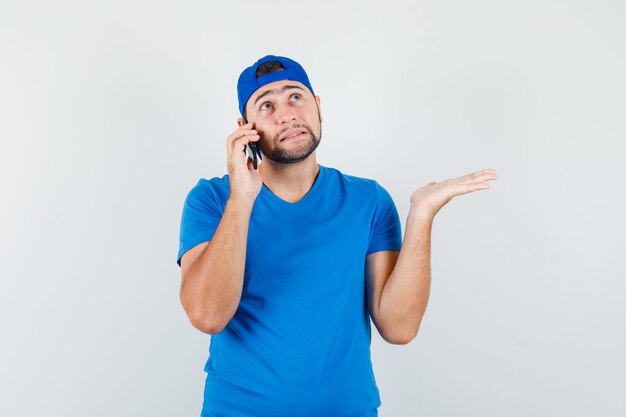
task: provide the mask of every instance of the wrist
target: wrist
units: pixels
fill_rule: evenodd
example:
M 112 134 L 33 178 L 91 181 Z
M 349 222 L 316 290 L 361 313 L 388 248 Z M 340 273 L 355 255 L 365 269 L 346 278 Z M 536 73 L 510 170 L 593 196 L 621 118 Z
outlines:
M 432 211 L 422 207 L 411 205 L 408 216 L 409 219 L 415 221 L 432 223 L 435 215 Z
M 239 208 L 252 210 L 253 204 L 254 206 L 255 197 L 241 194 L 231 194 L 227 201 L 227 206 L 230 206 Z

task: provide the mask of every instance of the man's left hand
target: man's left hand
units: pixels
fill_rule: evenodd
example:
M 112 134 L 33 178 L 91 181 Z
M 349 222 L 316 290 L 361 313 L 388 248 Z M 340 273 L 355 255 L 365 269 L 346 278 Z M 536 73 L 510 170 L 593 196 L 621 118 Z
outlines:
M 430 182 L 425 186 L 416 190 L 412 195 L 410 200 L 411 204 L 411 210 L 415 210 L 433 218 L 438 211 L 454 197 L 476 191 L 490 188 L 486 181 L 497 179 L 495 169 L 483 169 L 483 170 L 459 177 L 438 182 Z

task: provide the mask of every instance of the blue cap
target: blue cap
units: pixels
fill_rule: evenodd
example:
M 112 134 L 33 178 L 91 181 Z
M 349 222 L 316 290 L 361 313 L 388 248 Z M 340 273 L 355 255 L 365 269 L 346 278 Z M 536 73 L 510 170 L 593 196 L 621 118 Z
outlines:
M 307 75 L 302 66 L 297 62 L 285 57 L 271 55 L 267 55 L 259 60 L 251 66 L 245 69 L 241 74 L 238 81 L 237 87 L 239 103 L 239 109 L 242 116 L 247 102 L 256 90 L 264 85 L 277 81 L 286 80 L 290 80 L 297 81 L 303 84 L 315 95 L 312 88 Z M 284 69 L 266 74 L 257 78 L 256 75 L 257 68 L 262 64 L 271 61 L 275 61 L 279 62 L 283 65 Z

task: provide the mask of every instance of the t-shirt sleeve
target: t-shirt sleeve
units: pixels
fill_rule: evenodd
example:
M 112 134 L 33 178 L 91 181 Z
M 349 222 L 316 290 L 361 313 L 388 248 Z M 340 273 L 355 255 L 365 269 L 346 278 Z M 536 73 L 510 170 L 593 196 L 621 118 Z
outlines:
M 215 193 L 209 185 L 200 180 L 196 186 L 188 193 L 184 203 L 181 221 L 179 241 L 179 248 L 177 262 L 180 267 L 181 263 L 181 258 L 188 250 L 201 243 L 211 240 L 217 228 L 223 214 L 223 208 L 219 203 Z
M 377 204 L 372 223 L 370 238 L 370 242 L 367 254 L 385 250 L 400 250 L 402 244 L 401 225 L 398 213 L 394 203 L 389 193 L 381 186 L 376 182 L 374 182 L 377 196 Z

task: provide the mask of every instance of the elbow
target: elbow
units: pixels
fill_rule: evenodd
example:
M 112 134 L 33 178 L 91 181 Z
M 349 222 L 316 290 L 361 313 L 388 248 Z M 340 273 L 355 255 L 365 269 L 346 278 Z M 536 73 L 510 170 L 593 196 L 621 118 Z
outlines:
M 391 310 L 383 314 L 377 314 L 374 322 L 380 334 L 385 341 L 394 345 L 407 345 L 417 337 L 422 321 L 422 316 L 416 317 L 415 312 L 407 313 L 395 310 Z
M 181 290 L 180 298 L 181 304 L 191 325 L 202 332 L 211 335 L 218 334 L 223 330 L 227 323 L 223 323 L 215 318 L 216 316 L 210 312 L 196 301 L 189 299 Z
M 204 333 L 211 335 L 220 333 L 225 327 L 228 321 L 219 320 L 216 315 L 212 314 L 204 308 L 198 305 L 191 304 L 191 305 L 184 303 L 184 300 L 180 300 L 183 301 L 183 307 L 192 326 Z
M 218 334 L 223 330 L 225 326 L 216 326 L 212 325 L 208 324 L 210 325 L 202 325 L 198 326 L 194 325 L 197 329 L 209 335 L 214 335 Z
M 399 345 L 404 345 L 408 344 L 415 339 L 417 335 L 419 330 L 419 326 L 412 325 L 410 326 L 405 326 L 401 327 L 397 326 L 392 328 L 386 328 L 386 331 L 381 334 L 384 340 L 390 344 Z
M 188 314 L 189 321 L 194 327 L 202 332 L 210 335 L 214 335 L 220 333 L 225 327 L 225 325 L 212 320 L 209 320 L 206 315 L 198 314 Z
M 404 345 L 408 344 L 413 340 L 414 340 L 417 335 L 417 332 L 412 332 L 410 333 L 406 333 L 390 336 L 384 338 L 388 343 L 396 345 Z

